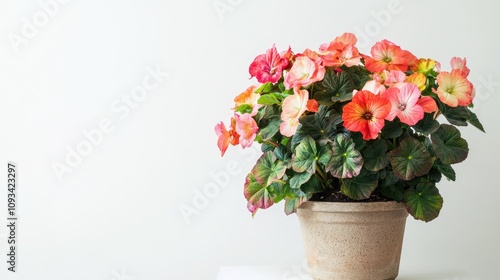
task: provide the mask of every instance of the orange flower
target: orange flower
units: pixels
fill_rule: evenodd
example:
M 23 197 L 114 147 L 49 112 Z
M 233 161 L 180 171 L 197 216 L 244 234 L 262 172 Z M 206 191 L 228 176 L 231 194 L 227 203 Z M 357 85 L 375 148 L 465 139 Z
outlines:
M 234 110 L 236 108 L 239 106 L 244 105 L 248 105 L 252 106 L 252 111 L 251 115 L 253 116 L 256 115 L 258 110 L 262 105 L 257 103 L 258 99 L 260 98 L 260 94 L 256 93 L 255 92 L 255 91 L 257 87 L 253 85 L 249 87 L 246 90 L 236 97 L 234 98 L 235 106 Z
M 420 91 L 423 91 L 426 87 L 426 78 L 424 74 L 422 73 L 413 73 L 406 78 L 406 82 L 411 83 L 415 85 L 419 88 Z
M 319 49 L 320 58 L 322 59 L 324 66 L 329 67 L 339 67 L 345 65 L 349 67 L 352 66 L 359 65 L 361 60 L 361 56 L 358 50 L 355 46 L 357 39 L 354 34 L 350 33 L 345 33 L 340 36 L 335 38 L 332 42 L 328 43 L 322 44 Z
M 371 92 L 366 90 L 362 90 L 357 92 L 352 101 L 343 107 L 342 119 L 344 123 L 345 128 L 352 131 L 361 132 L 364 140 L 368 140 L 377 138 L 378 134 L 384 126 L 385 119 L 391 111 L 391 104 L 388 99 L 379 95 L 376 95 Z
M 417 58 L 412 54 L 409 51 L 403 50 L 397 45 L 387 40 L 383 40 L 377 43 L 371 48 L 371 52 L 372 57 L 367 56 L 363 56 L 365 60 L 365 67 L 371 72 L 380 72 L 384 70 L 399 70 L 405 72 L 408 68 L 410 66 L 414 65 L 417 60 Z

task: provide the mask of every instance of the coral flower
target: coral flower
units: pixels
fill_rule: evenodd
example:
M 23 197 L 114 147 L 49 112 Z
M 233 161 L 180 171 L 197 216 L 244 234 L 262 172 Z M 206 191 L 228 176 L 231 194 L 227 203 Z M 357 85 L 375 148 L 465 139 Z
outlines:
M 236 122 L 235 118 L 231 118 L 231 127 L 229 131 L 226 128 L 223 122 L 221 122 L 215 126 L 215 131 L 218 137 L 219 137 L 218 140 L 217 144 L 221 152 L 222 157 L 225 153 L 229 145 L 230 144 L 234 146 L 239 144 L 239 136 L 235 129 L 236 123 Z
M 472 100 L 472 95 L 473 89 L 472 85 L 463 75 L 462 71 L 457 70 L 453 70 L 451 73 L 447 72 L 442 72 L 437 75 L 436 80 L 438 84 L 438 88 L 432 91 L 437 94 L 440 100 L 447 105 L 451 107 L 463 106 L 467 106 L 471 104 Z
M 328 43 L 322 44 L 319 49 L 320 56 L 323 62 L 323 65 L 329 67 L 339 67 L 345 65 L 349 67 L 352 66 L 359 65 L 362 58 L 358 50 L 355 46 L 357 39 L 355 35 L 351 33 L 345 33 L 340 36 L 335 38 L 332 42 Z
M 386 98 L 379 95 L 376 95 L 369 91 L 363 90 L 356 93 L 351 102 L 344 106 L 342 115 L 342 119 L 344 122 L 344 127 L 349 130 L 354 131 L 361 132 L 364 140 L 369 140 L 377 138 L 378 134 L 381 130 L 383 128 L 385 119 L 391 110 L 391 103 Z
M 450 65 L 451 63 L 452 70 L 459 70 L 463 77 L 465 78 L 469 75 L 470 71 L 470 70 L 466 65 L 466 58 L 460 59 L 462 58 L 457 57 L 453 57 L 451 60 Z
M 423 107 L 418 104 L 418 100 L 420 99 L 421 93 L 417 86 L 413 84 L 409 83 L 405 83 L 399 87 L 391 87 L 384 93 L 384 97 L 385 97 L 390 101 L 392 105 L 390 113 L 386 117 L 387 120 L 391 121 L 397 116 L 401 122 L 405 123 L 411 126 L 416 124 L 420 120 L 424 117 L 424 111 Z
M 377 43 L 371 48 L 371 52 L 372 57 L 367 56 L 363 56 L 365 60 L 365 67 L 371 72 L 380 72 L 384 70 L 399 70 L 405 72 L 408 68 L 416 63 L 417 59 L 414 55 L 409 52 L 410 51 L 403 50 L 397 45 L 387 40 L 383 40 Z
M 241 115 L 235 114 L 236 126 L 236 131 L 240 136 L 240 143 L 243 148 L 250 147 L 255 139 L 259 128 L 256 122 L 250 114 L 245 114 Z
M 252 111 L 251 116 L 253 116 L 257 114 L 258 109 L 262 107 L 263 105 L 257 103 L 258 99 L 260 98 L 260 94 L 256 93 L 255 92 L 255 91 L 257 87 L 253 85 L 249 87 L 246 90 L 236 97 L 234 98 L 235 106 L 233 109 L 237 108 L 238 106 L 245 105 L 249 105 L 252 107 Z
M 375 80 L 369 80 L 371 81 L 367 81 L 363 87 L 362 90 L 367 90 L 375 94 L 379 94 L 384 92 L 386 91 L 386 87 L 382 84 L 379 82 Z
M 306 56 L 298 56 L 292 66 L 290 70 L 286 75 L 284 80 L 284 84 L 287 89 L 304 86 L 307 86 L 315 82 L 323 79 L 325 72 L 325 68 L 317 62 Z
M 300 90 L 294 87 L 294 94 L 287 96 L 284 100 L 282 104 L 282 109 L 281 118 L 282 122 L 280 125 L 280 133 L 285 136 L 290 137 L 297 131 L 299 123 L 299 119 L 306 110 L 307 109 L 309 94 L 307 90 Z
M 258 55 L 251 64 L 249 68 L 249 72 L 251 77 L 255 77 L 261 83 L 268 83 L 266 82 L 276 83 L 281 78 L 283 69 L 287 67 L 288 63 L 288 60 L 280 55 L 277 51 L 274 44 L 271 49 L 267 50 L 265 54 Z

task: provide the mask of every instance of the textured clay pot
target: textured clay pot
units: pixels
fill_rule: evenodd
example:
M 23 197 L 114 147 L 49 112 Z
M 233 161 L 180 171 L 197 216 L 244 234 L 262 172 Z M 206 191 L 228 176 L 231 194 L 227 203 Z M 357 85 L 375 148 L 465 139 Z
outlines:
M 403 204 L 395 202 L 356 202 L 352 203 L 342 202 L 313 202 L 309 201 L 304 203 L 297 209 L 297 213 L 304 242 L 307 261 L 310 273 L 314 280 L 326 280 L 345 279 L 360 280 L 369 279 L 373 280 L 390 279 L 395 279 L 398 275 L 405 225 L 408 213 Z

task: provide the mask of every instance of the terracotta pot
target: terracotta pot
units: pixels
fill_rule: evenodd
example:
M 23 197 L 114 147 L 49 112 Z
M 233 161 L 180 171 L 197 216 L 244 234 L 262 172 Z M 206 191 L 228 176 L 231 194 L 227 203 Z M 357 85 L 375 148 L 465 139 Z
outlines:
M 357 280 L 370 279 L 374 280 L 387 279 L 395 279 L 398 274 L 405 224 L 408 213 L 403 204 L 395 202 L 361 202 L 357 203 L 335 202 L 313 202 L 309 201 L 304 203 L 297 209 L 297 213 L 304 242 L 307 261 L 311 276 L 316 280 L 350 279 Z

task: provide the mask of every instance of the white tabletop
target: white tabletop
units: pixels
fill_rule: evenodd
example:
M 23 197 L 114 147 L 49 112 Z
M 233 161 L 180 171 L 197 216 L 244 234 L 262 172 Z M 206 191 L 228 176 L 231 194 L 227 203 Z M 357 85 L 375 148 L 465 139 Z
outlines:
M 307 268 L 298 264 L 297 266 L 288 267 L 280 266 L 224 266 L 219 269 L 217 280 L 312 280 L 307 273 Z M 461 270 L 448 270 L 446 271 L 434 271 L 430 272 L 420 271 L 416 272 L 406 271 L 401 271 L 396 280 L 478 280 L 478 279 Z

